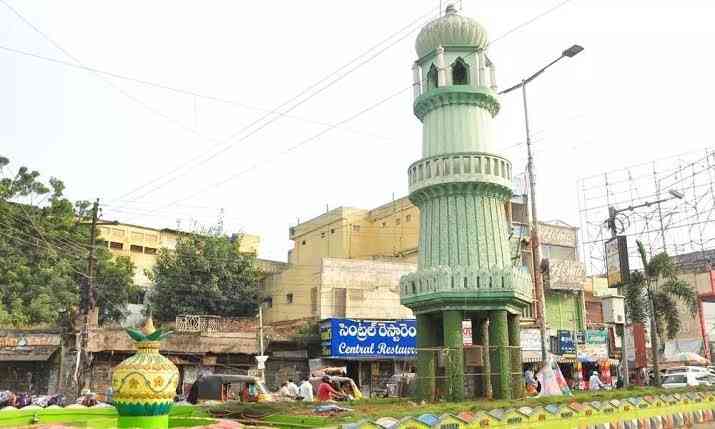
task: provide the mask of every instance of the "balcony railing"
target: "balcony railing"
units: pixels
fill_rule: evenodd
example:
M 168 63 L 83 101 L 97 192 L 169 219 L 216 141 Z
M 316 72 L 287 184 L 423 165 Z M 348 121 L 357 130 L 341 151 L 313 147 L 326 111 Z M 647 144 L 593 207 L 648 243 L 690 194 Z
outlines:
M 192 333 L 199 333 L 206 334 L 224 332 L 243 332 L 249 330 L 249 322 L 245 319 L 239 319 L 223 318 L 219 316 L 209 315 L 186 315 L 182 316 L 177 316 L 175 320 L 177 324 L 175 328 L 177 332 Z

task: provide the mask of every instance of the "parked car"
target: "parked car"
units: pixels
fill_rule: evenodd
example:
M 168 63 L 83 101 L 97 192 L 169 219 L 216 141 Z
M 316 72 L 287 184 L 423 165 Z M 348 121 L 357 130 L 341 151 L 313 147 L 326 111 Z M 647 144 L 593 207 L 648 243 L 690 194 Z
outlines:
M 662 381 L 662 387 L 667 388 L 674 388 L 691 387 L 703 385 L 711 385 L 710 380 L 711 376 L 701 372 L 689 371 L 691 372 L 670 373 L 665 376 Z
M 679 366 L 677 367 L 667 368 L 665 373 L 666 375 L 680 373 L 689 372 L 705 374 L 709 374 L 710 372 L 707 367 L 691 366 Z

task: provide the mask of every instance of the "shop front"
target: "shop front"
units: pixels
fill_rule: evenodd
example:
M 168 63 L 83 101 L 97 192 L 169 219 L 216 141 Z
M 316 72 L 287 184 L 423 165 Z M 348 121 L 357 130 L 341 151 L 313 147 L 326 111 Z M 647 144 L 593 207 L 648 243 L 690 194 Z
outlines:
M 618 367 L 619 361 L 609 358 L 608 345 L 608 329 L 587 329 L 584 333 L 583 344 L 578 344 L 578 362 L 580 369 L 581 382 L 579 384 L 580 390 L 586 390 L 588 387 L 588 381 L 593 372 L 598 372 L 600 378 L 603 383 L 609 385 L 614 385 L 617 379 Z
M 386 320 L 341 319 L 324 319 L 320 325 L 321 349 L 321 360 L 331 367 L 345 367 L 347 375 L 356 382 L 365 397 L 386 395 L 390 386 L 394 381 L 394 376 L 404 374 L 413 373 L 416 354 L 416 324 L 415 319 Z

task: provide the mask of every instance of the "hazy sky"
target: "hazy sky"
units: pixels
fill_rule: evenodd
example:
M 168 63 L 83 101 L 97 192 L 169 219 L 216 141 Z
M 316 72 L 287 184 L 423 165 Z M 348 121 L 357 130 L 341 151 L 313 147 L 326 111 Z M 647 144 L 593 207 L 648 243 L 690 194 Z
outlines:
M 211 224 L 223 208 L 227 229 L 259 234 L 263 240 L 260 256 L 284 260 L 289 247 L 288 226 L 339 205 L 372 208 L 407 193 L 406 167 L 420 157 L 421 124 L 413 115 L 410 89 L 340 127 L 330 128 L 410 85 L 415 37 L 421 25 L 412 25 L 413 32 L 400 31 L 431 10 L 437 16 L 438 0 L 366 1 L 100 1 L 0 0 L 0 46 L 73 63 L 78 59 L 83 65 L 220 99 L 190 96 L 0 50 L 0 154 L 10 158 L 14 167 L 24 165 L 65 180 L 71 199 L 103 199 L 105 218 L 156 226 L 188 226 L 190 217 Z M 529 86 L 530 113 L 536 153 L 538 201 L 542 219 L 561 219 L 578 226 L 576 179 L 646 160 L 711 146 L 712 102 L 715 98 L 714 67 L 710 55 L 715 37 L 715 4 L 704 0 L 658 1 L 573 0 L 553 12 L 495 42 L 489 50 L 502 89 L 540 68 L 574 42 L 585 46 L 585 52 L 556 66 Z M 561 2 L 556 0 L 463 0 L 464 13 L 483 22 L 493 40 Z M 513 172 L 523 171 L 526 162 L 521 99 L 517 92 L 502 99 L 502 112 L 496 117 L 497 144 L 513 162 Z M 255 121 L 330 74 L 336 79 L 352 68 L 356 70 L 269 125 Z M 54 46 L 7 8 L 4 1 L 66 51 Z M 338 69 L 394 33 L 395 37 L 343 70 Z M 124 196 L 159 177 L 157 182 Z M 318 139 L 306 140 L 325 130 Z

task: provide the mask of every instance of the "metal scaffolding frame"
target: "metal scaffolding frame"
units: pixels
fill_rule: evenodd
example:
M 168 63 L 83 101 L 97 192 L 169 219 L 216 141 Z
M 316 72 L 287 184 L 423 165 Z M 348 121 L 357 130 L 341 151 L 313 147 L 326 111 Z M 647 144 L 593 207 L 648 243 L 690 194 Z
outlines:
M 623 213 L 615 220 L 620 233 L 628 238 L 629 262 L 631 269 L 639 268 L 641 264 L 634 240 L 641 240 L 650 254 L 656 254 L 665 250 L 672 256 L 688 254 L 701 255 L 704 264 L 709 257 L 707 251 L 715 248 L 715 147 L 700 150 L 651 161 L 579 179 L 577 183 L 582 253 L 588 274 L 595 275 L 606 274 L 605 253 L 605 241 L 611 237 L 605 221 L 608 216 L 608 207 L 613 206 L 618 210 L 666 199 L 673 190 L 683 198 L 675 198 Z

